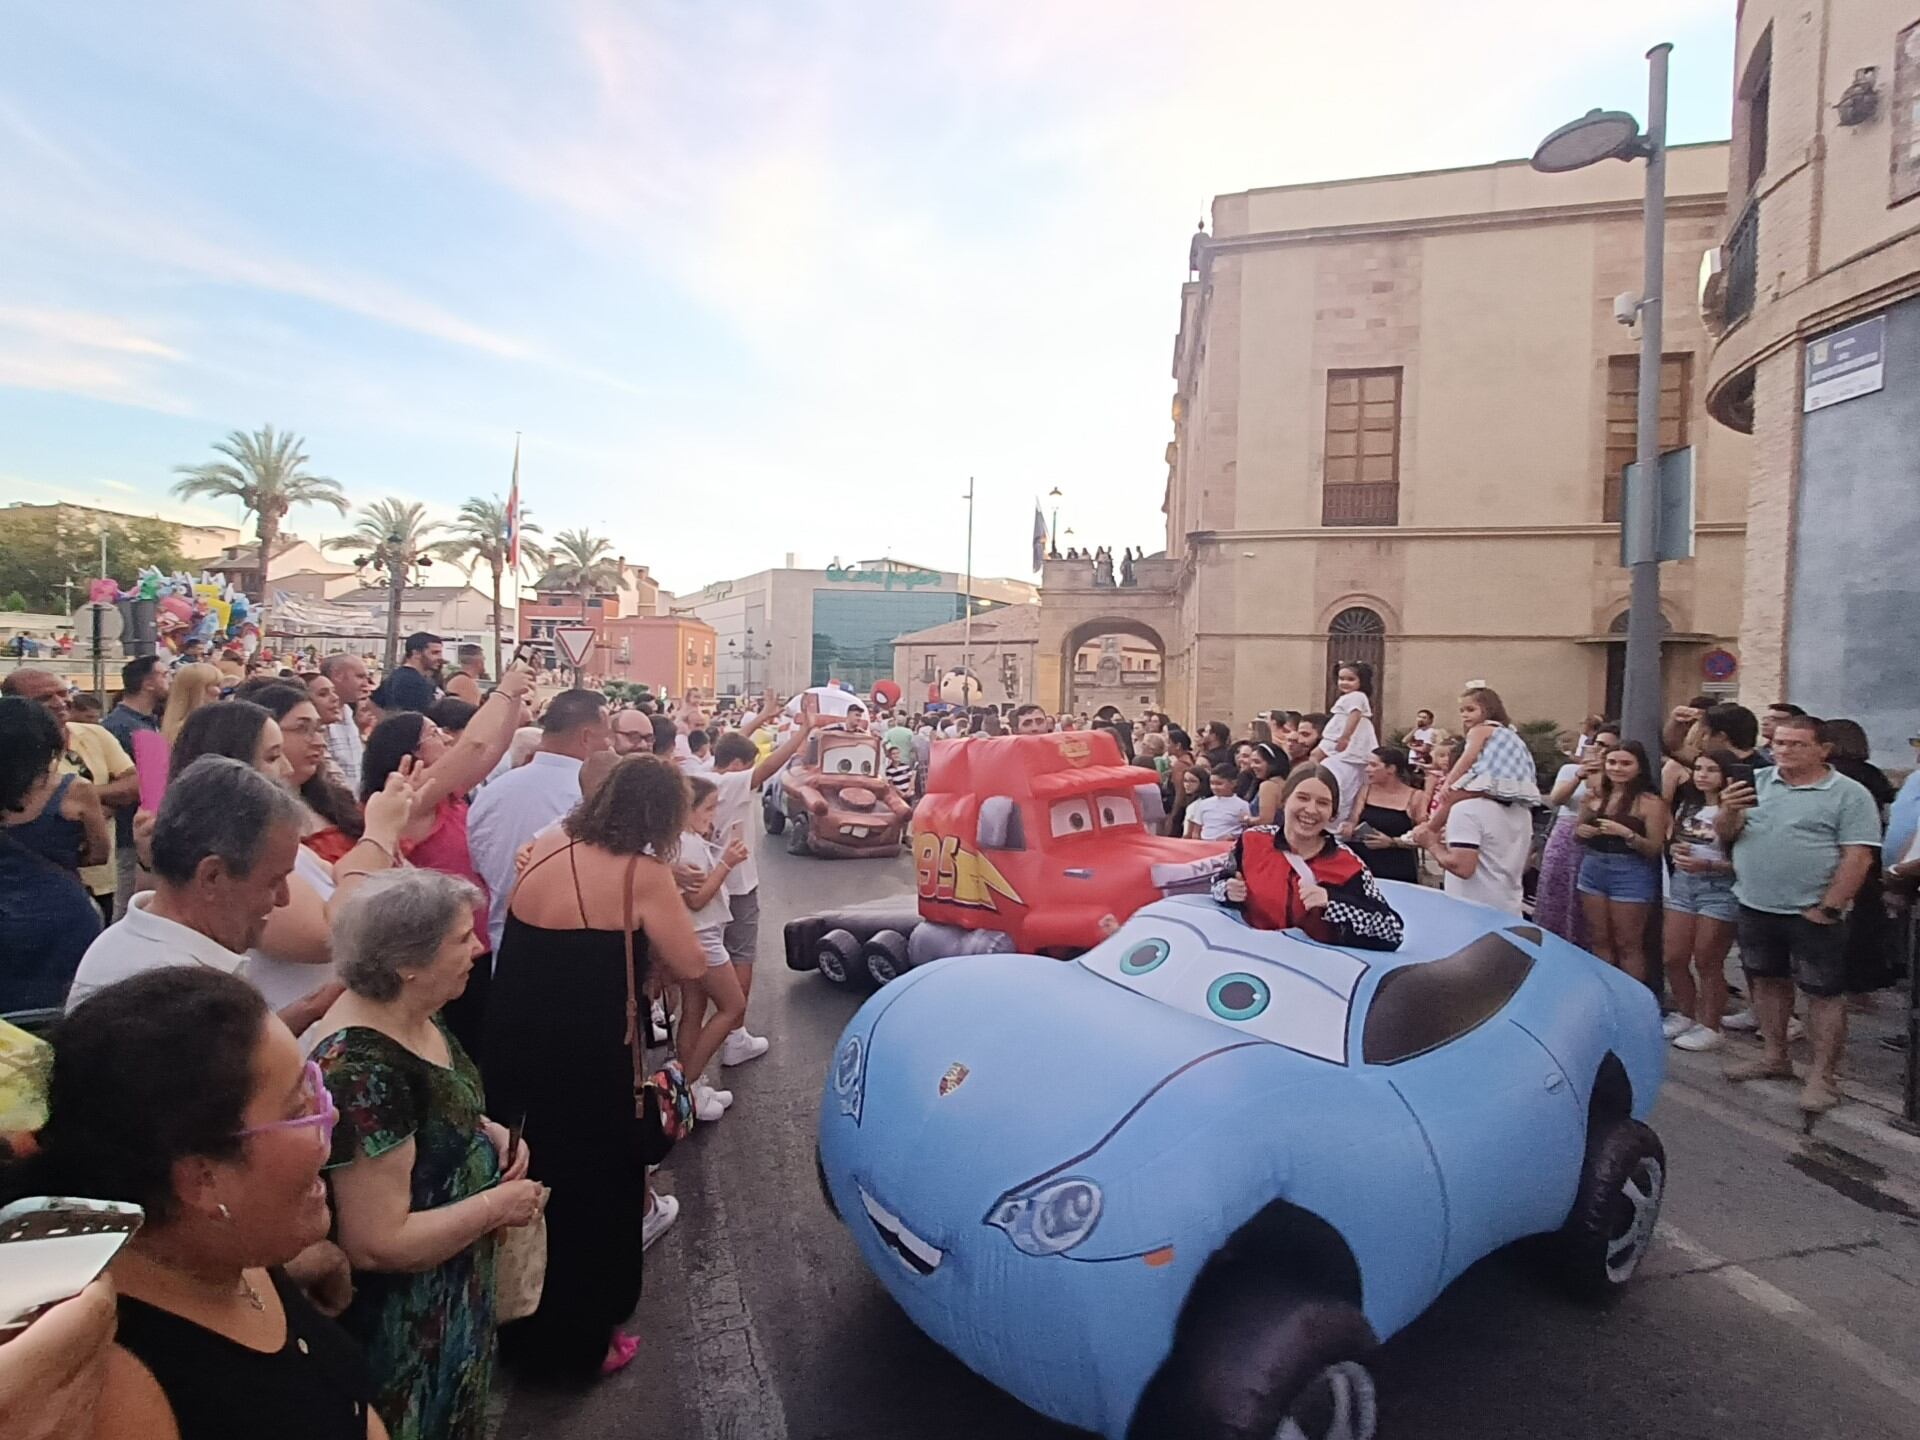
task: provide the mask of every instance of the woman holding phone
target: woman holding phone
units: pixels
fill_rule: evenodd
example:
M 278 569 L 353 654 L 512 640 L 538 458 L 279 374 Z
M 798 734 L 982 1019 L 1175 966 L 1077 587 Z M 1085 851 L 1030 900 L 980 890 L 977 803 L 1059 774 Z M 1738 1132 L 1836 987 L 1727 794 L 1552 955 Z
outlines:
M 494 1237 L 501 1229 L 531 1224 L 545 1206 L 545 1188 L 526 1178 L 529 1154 L 523 1143 L 513 1154 L 507 1127 L 488 1118 L 479 1072 L 438 1012 L 464 988 L 482 946 L 476 935 L 475 889 L 463 880 L 428 870 L 405 870 L 371 879 L 338 905 L 334 919 L 334 965 L 347 989 L 320 1020 L 312 1053 L 339 1112 L 328 1171 L 341 1247 L 355 1268 L 355 1294 L 340 1322 L 362 1346 L 372 1369 L 378 1407 L 395 1440 L 479 1440 L 484 1432 L 495 1336 Z
M 1644 939 L 1648 909 L 1660 898 L 1659 858 L 1665 851 L 1670 812 L 1657 791 L 1647 755 L 1640 743 L 1629 741 L 1605 753 L 1598 787 L 1583 802 L 1576 832 L 1585 849 L 1577 882 L 1595 954 L 1641 981 L 1649 978 Z
M 1676 1048 L 1704 1052 L 1721 1047 L 1727 994 L 1725 963 L 1735 937 L 1739 908 L 1733 892 L 1733 868 L 1726 847 L 1714 831 L 1723 789 L 1737 776 L 1751 777 L 1751 768 L 1728 750 L 1715 750 L 1700 755 L 1677 794 L 1670 847 L 1663 928 L 1664 960 L 1673 1007 L 1662 1028 Z

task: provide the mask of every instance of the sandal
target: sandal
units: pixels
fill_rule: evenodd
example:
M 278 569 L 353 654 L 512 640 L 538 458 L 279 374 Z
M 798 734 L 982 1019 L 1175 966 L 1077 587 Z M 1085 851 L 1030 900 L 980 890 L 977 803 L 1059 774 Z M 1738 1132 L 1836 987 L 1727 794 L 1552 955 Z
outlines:
M 616 1331 L 611 1340 L 600 1371 L 602 1377 L 616 1374 L 633 1360 L 640 1346 L 639 1337 Z

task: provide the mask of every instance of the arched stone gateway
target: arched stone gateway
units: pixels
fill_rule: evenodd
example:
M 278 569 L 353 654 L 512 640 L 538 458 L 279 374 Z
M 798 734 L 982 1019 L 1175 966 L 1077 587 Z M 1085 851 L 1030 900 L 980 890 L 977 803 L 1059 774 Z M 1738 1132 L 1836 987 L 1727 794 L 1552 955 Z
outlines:
M 1175 708 L 1178 677 L 1167 673 L 1174 651 L 1168 639 L 1179 632 L 1175 589 L 1181 562 L 1153 555 L 1136 561 L 1134 585 L 1096 584 L 1091 561 L 1049 560 L 1043 569 L 1035 699 L 1053 712 L 1084 709 L 1091 713 L 1109 703 L 1131 718 L 1150 708 Z M 1077 671 L 1075 661 L 1090 645 L 1109 637 L 1120 638 L 1110 654 L 1097 647 L 1085 656 L 1086 664 Z M 1139 651 L 1141 642 L 1154 652 L 1151 665 Z M 1118 674 L 1119 685 L 1101 684 L 1103 661 L 1109 682 Z
M 1116 711 L 1129 720 L 1139 718 L 1146 710 L 1163 708 L 1167 648 L 1161 633 L 1143 621 L 1121 616 L 1103 616 L 1083 621 L 1067 631 L 1060 644 L 1059 659 L 1063 681 L 1060 709 L 1080 712 Z M 1139 655 L 1139 646 L 1123 647 L 1122 639 L 1144 642 L 1153 652 L 1151 656 Z

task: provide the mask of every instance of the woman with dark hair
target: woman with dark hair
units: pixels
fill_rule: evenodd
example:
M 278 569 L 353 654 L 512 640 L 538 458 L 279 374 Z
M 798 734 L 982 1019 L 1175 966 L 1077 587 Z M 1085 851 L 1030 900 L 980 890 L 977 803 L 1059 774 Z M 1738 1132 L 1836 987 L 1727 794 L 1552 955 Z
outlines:
M 1377 878 L 1417 884 L 1419 873 L 1419 849 L 1406 838 L 1424 817 L 1423 797 L 1406 751 L 1396 746 L 1379 746 L 1369 756 L 1364 787 L 1357 798 L 1351 839 L 1362 861 Z
M 478 934 L 487 937 L 490 895 L 472 860 L 468 835 L 468 797 L 491 773 L 510 747 L 525 697 L 532 692 L 533 674 L 525 664 L 512 663 L 457 738 L 450 740 L 438 724 L 419 711 L 402 710 L 383 718 L 367 739 L 361 774 L 361 802 L 380 791 L 394 773 L 405 773 L 414 791 L 412 819 L 400 838 L 400 855 L 413 865 L 455 876 L 476 887 Z M 466 987 L 451 998 L 443 1018 L 469 1052 L 479 1052 L 492 967 L 490 950 L 474 967 Z
M 1862 998 L 1898 982 L 1901 974 L 1895 928 L 1885 910 L 1883 864 L 1877 850 L 1865 879 L 1855 895 L 1848 915 L 1846 945 L 1846 990 L 1857 1006 L 1872 1009 L 1873 1001 Z M 1831 768 L 1866 788 L 1879 810 L 1883 825 L 1897 793 L 1885 774 L 1870 761 L 1870 744 L 1864 729 L 1854 720 L 1842 718 L 1826 721 Z
M 1598 785 L 1583 804 L 1576 833 L 1587 849 L 1577 879 L 1593 953 L 1643 982 L 1649 977 L 1643 941 L 1648 909 L 1660 896 L 1659 860 L 1666 847 L 1670 813 L 1656 788 L 1646 750 L 1638 742 L 1628 741 L 1605 753 Z
M 542 1297 L 535 1314 L 502 1330 L 503 1357 L 545 1374 L 580 1378 L 618 1370 L 631 1360 L 638 1342 L 616 1329 L 639 1301 L 646 1187 L 636 1095 L 640 1067 L 637 1004 L 656 959 L 674 982 L 703 980 L 706 959 L 671 869 L 688 811 L 688 789 L 670 756 L 633 755 L 617 761 L 606 780 L 561 823 L 537 836 L 509 902 L 487 1018 L 483 1069 L 490 1106 L 500 1116 L 522 1116 L 533 1153 L 532 1177 L 550 1187 L 548 1265 Z
M 19 833 L 39 828 L 69 779 L 56 770 L 65 751 L 58 723 L 44 706 L 21 696 L 0 697 L 0 1012 L 61 1007 L 82 956 L 102 928 L 102 916 L 74 868 L 51 861 L 38 846 L 21 841 Z
M 237 759 L 273 779 L 286 784 L 292 774 L 285 757 L 284 741 L 277 721 L 264 708 L 245 700 L 229 700 L 195 711 L 184 723 L 171 753 L 170 777 L 183 773 L 196 760 L 208 754 Z
M 1338 781 L 1326 767 L 1309 764 L 1294 770 L 1284 785 L 1280 825 L 1248 828 L 1235 843 L 1230 869 L 1213 883 L 1214 899 L 1239 909 L 1249 925 L 1257 929 L 1299 929 L 1318 942 L 1378 950 L 1397 950 L 1404 935 L 1403 923 L 1358 857 L 1329 832 L 1341 807 Z
M 1693 1052 L 1720 1048 L 1727 991 L 1725 964 L 1736 933 L 1739 907 L 1733 892 L 1733 869 L 1728 851 L 1715 830 L 1721 793 L 1742 761 L 1730 750 L 1711 750 L 1696 757 L 1689 778 L 1677 791 L 1669 852 L 1663 923 L 1664 964 L 1673 1007 L 1663 1024 L 1664 1034 L 1678 1048 Z
M 1368 758 L 1380 743 L 1374 723 L 1372 698 L 1374 667 L 1364 662 L 1340 663 L 1335 674 L 1339 695 L 1322 730 L 1320 742 L 1314 757 L 1335 776 L 1343 796 L 1356 798 L 1364 785 Z
M 1293 767 L 1291 759 L 1278 744 L 1268 741 L 1253 745 L 1246 774 L 1251 779 L 1250 792 L 1246 796 L 1253 810 L 1253 823 L 1259 825 L 1279 824 L 1283 786 Z
M 1194 762 L 1181 771 L 1175 785 L 1174 802 L 1164 831 L 1168 836 L 1181 837 L 1185 836 L 1188 808 L 1211 794 L 1210 772 L 1204 762 Z
M 32 1195 L 75 1195 L 139 1205 L 146 1221 L 110 1267 L 119 1294 L 117 1335 L 96 1414 L 94 1440 L 200 1440 L 243 1435 L 309 1436 L 313 1440 L 386 1440 L 365 1362 L 339 1329 L 320 1315 L 281 1268 L 327 1235 L 330 1214 L 321 1174 L 336 1113 L 319 1073 L 252 986 L 213 968 L 172 965 L 107 986 L 81 1003 L 55 1030 L 48 1119 L 28 1156 L 0 1168 L 0 1203 Z
M 1619 740 L 1616 731 L 1594 737 L 1581 758 L 1562 764 L 1544 801 L 1555 817 L 1542 851 L 1535 891 L 1534 920 L 1546 929 L 1583 948 L 1587 945 L 1586 917 L 1577 889 L 1578 875 L 1585 851 L 1577 833 L 1582 804 L 1600 780 L 1604 754 Z
M 328 755 L 325 732 L 317 707 L 303 686 L 275 682 L 251 692 L 245 698 L 267 710 L 280 725 L 289 771 L 289 781 L 316 819 L 301 843 L 329 864 L 346 856 L 363 834 L 364 822 L 360 806 L 353 794 L 327 776 L 324 763 Z

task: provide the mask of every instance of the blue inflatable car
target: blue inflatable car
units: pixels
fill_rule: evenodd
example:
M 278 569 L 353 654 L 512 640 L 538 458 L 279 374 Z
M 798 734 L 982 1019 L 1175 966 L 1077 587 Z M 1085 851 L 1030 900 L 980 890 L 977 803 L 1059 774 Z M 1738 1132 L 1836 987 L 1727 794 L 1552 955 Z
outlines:
M 1602 1297 L 1626 1285 L 1651 1241 L 1666 1176 L 1662 1146 L 1645 1123 L 1663 1075 L 1664 1049 L 1656 1003 L 1647 988 L 1539 928 L 1425 888 L 1387 885 L 1409 938 L 1393 955 L 1324 947 L 1295 932 L 1260 932 L 1203 898 L 1161 900 L 1142 909 L 1109 939 L 1070 963 L 1007 955 L 940 960 L 912 971 L 870 998 L 843 1032 L 825 1085 L 818 1133 L 822 1186 L 870 1265 L 915 1324 L 980 1374 L 1044 1414 L 1111 1437 L 1365 1438 L 1374 1428 L 1367 1351 L 1418 1316 L 1459 1273 L 1502 1245 L 1543 1233 L 1575 1288 Z

